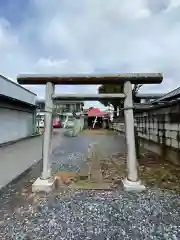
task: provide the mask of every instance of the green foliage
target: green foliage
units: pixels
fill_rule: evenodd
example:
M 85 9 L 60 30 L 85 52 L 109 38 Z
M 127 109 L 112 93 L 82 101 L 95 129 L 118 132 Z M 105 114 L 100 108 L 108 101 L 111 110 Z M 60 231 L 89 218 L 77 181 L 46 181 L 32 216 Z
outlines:
M 111 84 L 113 85 L 109 85 L 103 84 L 105 85 L 101 85 L 98 90 L 99 93 L 122 93 L 123 91 L 123 85 L 117 85 Z M 121 101 L 119 100 L 113 99 L 109 99 L 111 100 L 100 100 L 101 103 L 106 106 L 110 106 L 112 103 L 112 105 L 117 107 L 118 106 L 119 106 Z
M 124 85 L 117 85 L 111 84 L 113 85 L 104 84 L 99 87 L 98 91 L 100 94 L 103 93 L 108 93 L 106 94 L 113 93 L 123 93 L 123 89 Z M 122 107 L 122 102 L 123 101 L 114 99 L 106 100 L 103 99 L 99 101 L 101 102 L 101 103 L 106 106 L 110 106 L 111 104 L 115 107 Z M 142 85 L 136 84 L 136 86 L 135 84 L 132 92 L 133 96 L 134 100 L 139 90 Z
M 111 84 L 113 85 L 104 84 L 99 87 L 98 91 L 100 94 L 103 93 L 108 93 L 106 94 L 113 93 L 123 93 L 123 91 L 124 85 L 119 85 Z M 116 99 L 105 100 L 103 99 L 99 101 L 105 106 L 108 106 L 113 105 L 115 113 L 114 115 L 116 116 L 116 113 L 118 108 L 121 109 L 123 108 L 123 100 L 119 99 L 120 100 Z M 136 96 L 139 90 L 142 85 L 136 84 L 136 86 L 135 84 L 132 92 L 133 96 L 134 101 L 136 98 Z
M 103 84 L 105 85 L 101 85 L 98 90 L 99 93 L 122 93 L 123 91 L 123 85 L 114 85 L 116 84 L 109 85 Z M 107 106 L 113 105 L 114 109 L 115 113 L 114 111 L 114 116 L 117 116 L 117 111 L 118 107 L 121 108 L 123 107 L 123 101 L 120 99 L 113 99 L 105 100 L 103 99 L 99 101 L 104 105 Z

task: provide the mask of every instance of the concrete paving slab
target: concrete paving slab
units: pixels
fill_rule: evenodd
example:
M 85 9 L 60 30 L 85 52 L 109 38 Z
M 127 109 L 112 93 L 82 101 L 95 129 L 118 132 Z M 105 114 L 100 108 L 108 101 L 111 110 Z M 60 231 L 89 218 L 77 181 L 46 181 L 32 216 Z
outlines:
M 26 139 L 6 146 L 0 147 L 0 189 L 7 185 L 10 182 L 21 174 L 33 165 L 42 159 L 43 136 L 38 136 L 32 138 Z M 53 147 L 56 147 L 57 143 L 59 146 L 59 143 L 62 137 L 61 131 L 55 130 L 53 136 Z

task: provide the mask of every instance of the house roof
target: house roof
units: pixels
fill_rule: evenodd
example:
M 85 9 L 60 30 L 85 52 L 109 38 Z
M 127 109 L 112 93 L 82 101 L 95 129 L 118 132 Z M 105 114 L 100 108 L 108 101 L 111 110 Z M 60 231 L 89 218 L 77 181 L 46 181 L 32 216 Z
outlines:
M 6 97 L 17 100 L 18 101 L 24 102 L 31 105 L 35 105 L 35 102 L 36 94 L 32 92 L 18 84 L 13 81 L 10 80 L 2 75 L 0 75 L 0 93 L 1 97 Z
M 107 115 L 107 113 L 103 112 L 98 108 L 90 108 L 88 111 L 88 117 L 97 117 L 95 116 L 100 117 Z
M 158 103 L 162 101 L 168 101 L 179 98 L 180 96 L 180 87 L 177 88 L 172 91 L 171 91 L 160 98 L 152 102 L 154 103 Z

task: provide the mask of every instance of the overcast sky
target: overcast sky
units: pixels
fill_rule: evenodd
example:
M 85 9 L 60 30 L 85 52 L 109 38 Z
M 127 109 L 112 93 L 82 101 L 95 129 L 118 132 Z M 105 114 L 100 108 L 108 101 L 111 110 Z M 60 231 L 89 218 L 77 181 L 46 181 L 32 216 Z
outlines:
M 114 72 L 118 73 L 131 72 L 162 72 L 164 76 L 164 81 L 162 85 L 144 86 L 141 90 L 142 92 L 163 93 L 171 90 L 180 85 L 180 0 L 88 0 L 0 0 L 0 73 L 7 77 L 16 81 L 17 74 L 22 73 L 89 73 Z M 97 88 L 94 86 L 58 86 L 55 91 L 62 92 L 76 93 L 80 92 L 95 93 Z M 28 87 L 41 97 L 44 97 L 44 88 L 39 86 Z

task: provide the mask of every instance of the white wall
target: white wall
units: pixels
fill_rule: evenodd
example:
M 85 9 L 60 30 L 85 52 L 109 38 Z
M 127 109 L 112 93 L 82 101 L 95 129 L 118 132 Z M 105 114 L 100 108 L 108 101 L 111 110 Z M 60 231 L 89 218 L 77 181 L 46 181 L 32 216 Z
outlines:
M 21 138 L 27 137 L 27 136 L 32 134 L 33 130 L 33 114 L 31 113 L 14 110 L 12 110 L 0 108 L 0 144 L 5 143 L 11 141 L 17 140 Z
M 167 113 L 157 115 L 153 115 L 149 119 L 148 114 L 144 113 L 138 114 L 138 117 L 142 117 L 142 119 L 136 124 L 139 138 L 140 142 L 140 144 L 143 148 L 153 152 L 159 155 L 162 159 L 167 160 L 179 166 L 180 164 L 180 121 L 179 119 L 179 123 L 173 123 L 170 121 L 169 114 Z M 125 125 L 122 123 L 113 123 L 112 128 L 116 130 L 121 132 L 125 132 Z M 162 118 L 166 121 L 160 121 L 159 117 L 164 117 Z

